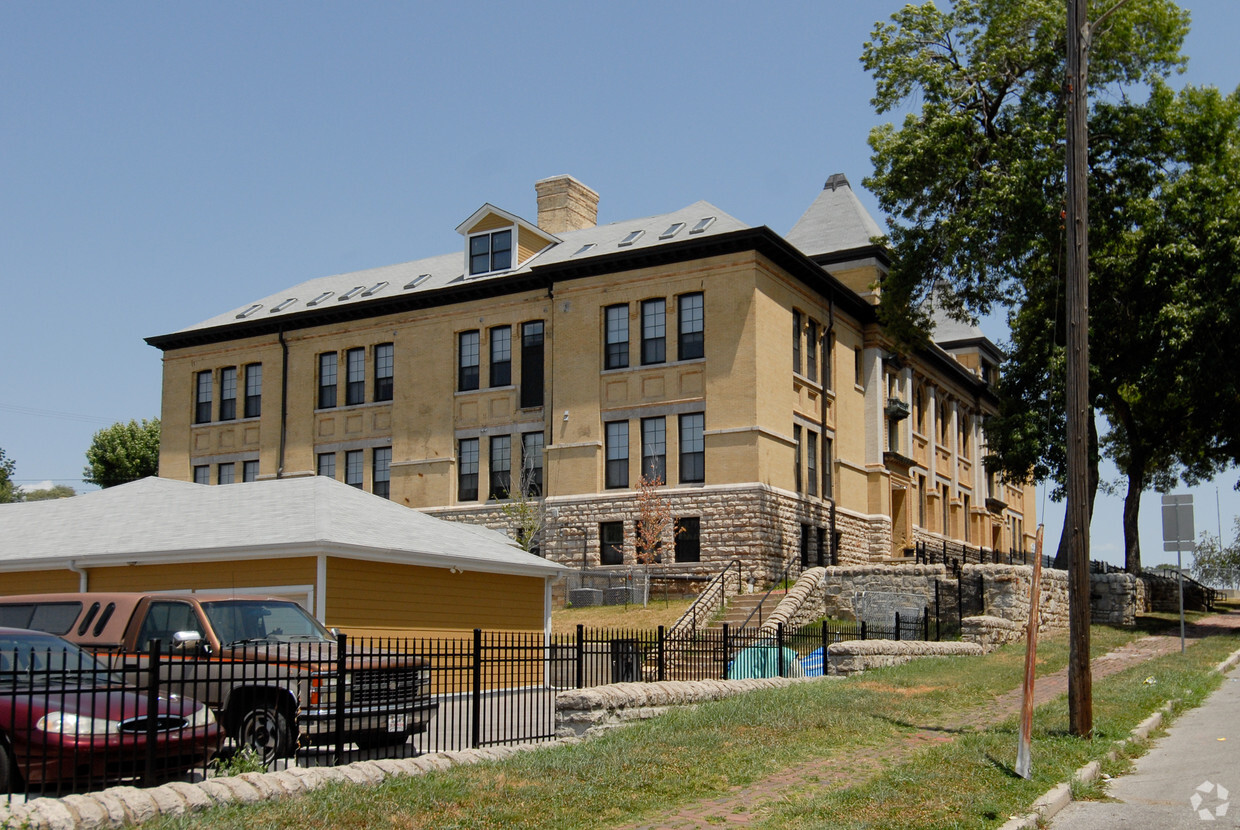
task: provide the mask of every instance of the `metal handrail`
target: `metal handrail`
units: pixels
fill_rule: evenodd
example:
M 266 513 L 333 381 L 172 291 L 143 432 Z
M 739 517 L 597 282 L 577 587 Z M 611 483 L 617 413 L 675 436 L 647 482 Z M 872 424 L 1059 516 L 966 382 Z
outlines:
M 790 558 L 786 564 L 782 577 L 769 588 L 763 597 L 750 613 L 740 627 L 742 629 L 746 629 L 755 614 L 759 614 L 758 623 L 760 626 L 762 622 L 762 618 L 759 613 L 762 609 L 766 601 L 774 591 L 776 586 L 783 584 L 787 591 L 787 584 L 793 564 L 794 562 L 800 565 L 800 560 L 799 555 Z
M 696 633 L 698 626 L 698 614 L 699 606 L 705 606 L 708 600 L 713 601 L 716 594 L 723 596 L 726 590 L 726 575 L 735 568 L 739 593 L 741 581 L 740 559 L 734 558 L 718 573 L 698 596 L 687 611 L 680 618 L 665 634 L 668 639 L 684 635 L 686 627 L 690 635 Z

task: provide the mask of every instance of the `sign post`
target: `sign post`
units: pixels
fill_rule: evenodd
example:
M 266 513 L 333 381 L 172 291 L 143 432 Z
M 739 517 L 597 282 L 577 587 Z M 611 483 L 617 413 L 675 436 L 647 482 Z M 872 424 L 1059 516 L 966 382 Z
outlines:
M 1177 579 L 1179 590 L 1179 602 L 1181 653 L 1185 652 L 1185 626 L 1183 600 L 1183 580 L 1181 552 L 1186 550 L 1191 552 L 1194 548 L 1194 534 L 1193 499 L 1192 494 L 1162 495 L 1162 516 L 1164 551 L 1175 551 L 1177 555 Z
M 1031 778 L 1031 737 L 1034 696 L 1034 678 L 1036 667 L 1036 651 L 1039 616 L 1040 584 L 1042 557 L 1043 525 L 1038 525 L 1035 546 L 1035 560 L 1032 573 L 1029 618 L 1027 622 L 1025 672 L 1023 688 L 1023 697 L 1016 768 L 1017 774 L 1026 779 Z

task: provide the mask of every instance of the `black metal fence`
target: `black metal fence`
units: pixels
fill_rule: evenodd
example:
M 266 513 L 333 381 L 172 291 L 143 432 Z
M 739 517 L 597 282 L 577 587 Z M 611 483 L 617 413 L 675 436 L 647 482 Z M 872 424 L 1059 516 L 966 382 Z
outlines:
M 10 797 L 85 791 L 119 783 L 149 785 L 172 779 L 193 780 L 251 769 L 333 765 L 366 759 L 548 740 L 556 736 L 555 693 L 560 690 L 621 682 L 816 675 L 827 672 L 826 650 L 832 643 L 856 639 L 925 639 L 939 628 L 927 609 L 919 615 L 895 616 L 891 623 L 827 621 L 796 630 L 748 628 L 699 629 L 690 635 L 670 637 L 662 627 L 655 631 L 585 629 L 548 638 L 541 632 L 474 632 L 456 637 L 377 640 L 341 637 L 336 644 L 253 643 L 227 656 L 203 653 L 195 643 L 166 647 L 155 641 L 144 655 L 102 653 L 93 657 L 53 639 L 24 650 L 0 637 L 0 791 Z

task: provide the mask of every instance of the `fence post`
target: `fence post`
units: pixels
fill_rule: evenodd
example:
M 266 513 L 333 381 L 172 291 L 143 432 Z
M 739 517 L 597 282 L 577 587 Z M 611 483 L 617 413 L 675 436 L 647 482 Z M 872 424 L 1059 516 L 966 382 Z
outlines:
M 727 679 L 728 671 L 729 635 L 729 624 L 725 622 L 722 627 L 722 644 L 723 648 L 722 675 L 723 679 Z
M 894 639 L 898 642 L 901 638 L 900 633 L 901 622 L 900 617 L 898 610 L 895 614 L 895 623 L 894 627 L 895 631 Z
M 161 642 L 153 639 L 148 646 L 147 718 L 144 779 L 144 786 L 150 787 L 155 785 L 156 746 L 160 680 L 159 676 Z
M 658 641 L 657 644 L 657 655 L 658 659 L 657 666 L 657 679 L 661 682 L 666 679 L 666 651 L 665 626 L 659 625 L 657 632 Z
M 861 640 L 867 640 L 867 630 L 866 621 L 862 619 L 860 627 Z
M 337 636 L 335 688 L 335 765 L 343 765 L 344 749 L 344 739 L 346 684 L 347 652 L 348 638 L 346 634 L 340 632 Z
M 923 618 L 922 639 L 928 641 L 929 641 L 929 607 L 925 606 L 923 613 Z
M 579 623 L 576 630 L 575 659 L 575 683 L 577 689 L 584 688 L 584 625 Z
M 785 677 L 785 668 L 783 647 L 784 639 L 784 627 L 783 623 L 777 623 L 777 635 L 776 640 L 778 667 L 778 677 Z
M 941 617 L 940 594 L 940 581 L 936 576 L 935 585 L 935 597 L 934 601 L 935 605 L 936 641 L 941 640 Z
M 984 574 L 979 573 L 978 578 L 978 586 L 979 608 L 981 616 L 986 614 L 986 608 L 984 588 Z
M 957 584 L 958 602 L 957 606 L 958 614 L 958 626 L 961 631 L 964 613 L 963 602 L 963 574 L 958 572 L 957 579 Z
M 481 725 L 482 648 L 482 629 L 475 628 L 473 638 L 472 686 L 471 691 L 471 748 L 477 749 L 480 745 Z

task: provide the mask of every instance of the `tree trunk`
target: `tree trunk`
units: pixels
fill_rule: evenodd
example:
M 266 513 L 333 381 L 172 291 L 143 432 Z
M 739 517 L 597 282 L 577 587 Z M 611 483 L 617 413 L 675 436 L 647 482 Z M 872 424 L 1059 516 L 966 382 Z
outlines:
M 1141 571 L 1141 561 L 1138 524 L 1141 496 L 1144 490 L 1144 474 L 1136 469 L 1145 466 L 1134 458 L 1130 462 L 1130 470 L 1127 477 L 1128 482 L 1123 509 L 1123 530 L 1125 545 L 1125 571 L 1135 575 Z

